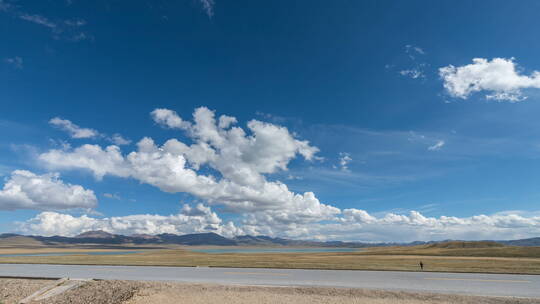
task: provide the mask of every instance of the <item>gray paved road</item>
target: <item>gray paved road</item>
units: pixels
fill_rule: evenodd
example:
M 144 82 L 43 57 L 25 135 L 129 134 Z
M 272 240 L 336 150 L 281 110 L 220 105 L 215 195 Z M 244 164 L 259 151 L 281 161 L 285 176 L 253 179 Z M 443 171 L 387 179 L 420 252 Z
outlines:
M 52 277 L 57 278 L 63 277 L 82 278 L 187 282 L 254 285 L 299 286 L 318 286 L 399 290 L 498 296 L 532 297 L 540 298 L 540 276 L 524 275 L 473 274 L 413 272 L 375 271 L 319 270 L 275 269 L 218 268 L 164 267 L 130 266 L 98 266 L 64 265 L 6 264 L 0 264 L 0 276 Z

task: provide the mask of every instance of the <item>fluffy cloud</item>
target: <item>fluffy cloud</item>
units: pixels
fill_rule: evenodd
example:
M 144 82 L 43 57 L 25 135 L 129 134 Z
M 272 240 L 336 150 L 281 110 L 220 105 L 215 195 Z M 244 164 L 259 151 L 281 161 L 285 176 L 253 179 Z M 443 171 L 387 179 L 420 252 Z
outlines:
M 121 135 L 117 133 L 115 134 L 113 134 L 113 136 L 109 138 L 110 141 L 116 145 L 120 146 L 121 145 L 127 145 L 131 144 L 131 140 L 125 138 Z
M 296 139 L 285 127 L 254 120 L 248 122 L 249 135 L 244 129 L 234 126 L 236 118 L 223 115 L 216 120 L 214 112 L 204 107 L 194 110 L 193 123 L 181 119 L 175 112 L 165 109 L 156 109 L 150 115 L 159 124 L 169 128 L 181 129 L 190 137 L 192 142 L 187 144 L 176 139 L 170 139 L 161 146 L 156 145 L 151 138 L 144 138 L 137 143 L 137 150 L 123 156 L 118 146 L 101 147 L 87 144 L 71 150 L 50 150 L 39 157 L 47 166 L 57 169 L 82 169 L 91 171 L 98 180 L 107 175 L 136 179 L 170 193 L 185 192 L 207 201 L 211 204 L 220 204 L 235 212 L 266 212 L 263 217 L 270 217 L 279 222 L 286 222 L 296 218 L 306 221 L 308 217 L 314 220 L 328 219 L 339 213 L 339 209 L 319 202 L 312 192 L 301 194 L 291 192 L 285 184 L 279 181 L 268 181 L 264 175 L 286 170 L 289 162 L 299 154 L 307 160 L 313 160 L 318 149 L 310 145 L 309 142 Z M 216 174 L 208 173 L 202 174 L 203 166 Z
M 389 213 L 379 217 L 372 216 L 364 210 L 352 209 L 343 209 L 342 215 L 331 221 L 312 223 L 305 223 L 297 222 L 279 225 L 274 224 L 270 226 L 260 222 L 246 220 L 241 227 L 243 231 L 253 234 L 266 234 L 284 237 L 303 239 L 337 240 L 380 242 L 407 242 L 419 240 L 435 240 L 458 239 L 473 240 L 496 239 L 514 239 L 534 237 L 540 233 L 540 217 L 526 217 L 515 214 L 507 214 L 483 215 L 462 218 L 442 216 L 438 217 L 427 217 L 416 211 L 411 211 L 408 215 Z
M 109 146 L 103 150 L 100 146 L 96 145 L 85 144 L 67 153 L 64 149 L 60 150 L 55 149 L 39 156 L 39 158 L 51 167 L 62 169 L 86 169 L 91 171 L 97 179 L 101 180 L 104 175 L 108 174 L 123 177 L 127 177 L 131 174 L 125 164 L 125 160 L 118 146 Z
M 490 60 L 482 58 L 474 58 L 472 64 L 457 67 L 450 65 L 439 69 L 439 73 L 444 82 L 444 87 L 450 95 L 459 98 L 466 99 L 473 93 L 483 91 L 487 91 L 486 98 L 494 100 L 516 102 L 528 98 L 523 95 L 522 89 L 540 88 L 540 72 L 536 71 L 532 72 L 530 76 L 520 74 L 513 59 L 497 58 Z
M 81 186 L 77 185 L 66 184 L 60 180 L 58 174 L 51 174 L 37 175 L 31 172 L 23 170 L 15 170 L 11 174 L 0 193 L 0 210 L 31 209 L 60 209 L 83 208 L 94 208 L 97 204 L 97 200 L 92 190 L 85 189 Z
M 96 230 L 102 230 L 111 233 L 128 235 L 133 234 L 158 234 L 165 233 L 182 234 L 206 232 L 214 232 L 226 236 L 232 237 L 243 233 L 240 229 L 236 228 L 232 222 L 225 223 L 209 208 L 199 203 L 196 207 L 192 207 L 185 205 L 179 214 L 166 216 L 145 214 L 105 218 L 96 218 L 85 215 L 77 217 L 71 215 L 54 212 L 42 212 L 35 217 L 25 222 L 18 223 L 18 230 L 27 234 L 37 234 L 49 236 L 54 235 L 73 236 L 87 231 Z
M 79 139 L 84 138 L 91 138 L 96 137 L 100 134 L 96 130 L 88 128 L 82 128 L 68 120 L 62 119 L 57 117 L 50 119 L 49 123 L 54 126 L 59 128 L 69 133 L 71 137 Z
M 18 230 L 23 233 L 34 234 L 72 236 L 89 230 L 103 230 L 111 233 L 124 234 L 148 234 L 171 233 L 179 234 L 209 232 L 215 232 L 228 237 L 247 234 L 276 236 L 301 239 L 336 240 L 375 242 L 407 242 L 421 240 L 465 239 L 470 240 L 499 239 L 517 239 L 537 236 L 540 232 L 540 217 L 526 217 L 515 214 L 482 215 L 463 218 L 441 216 L 441 217 L 427 217 L 416 211 L 412 211 L 407 215 L 390 213 L 379 217 L 372 216 L 364 210 L 354 209 L 344 209 L 340 216 L 326 222 L 303 222 L 297 218 L 290 221 L 274 222 L 272 216 L 267 217 L 272 221 L 265 221 L 263 214 L 256 215 L 247 215 L 241 225 L 237 226 L 231 222 L 224 223 L 209 207 L 199 204 L 195 208 L 185 204 L 180 214 L 167 216 L 153 215 L 136 215 L 98 219 L 84 215 L 79 217 L 53 212 L 44 212 L 29 220 L 18 224 Z
M 187 136 L 188 142 L 173 138 L 158 146 L 151 138 L 144 138 L 138 142 L 136 150 L 125 154 L 115 145 L 104 147 L 88 144 L 74 148 L 54 149 L 40 155 L 38 159 L 51 168 L 67 170 L 76 169 L 90 171 L 98 180 L 106 176 L 132 178 L 170 193 L 185 192 L 240 216 L 236 225 L 231 222 L 223 224 L 220 218 L 207 207 L 202 205 L 195 207 L 185 206 L 180 214 L 167 216 L 149 215 L 137 215 L 99 219 L 86 216 L 78 217 L 56 213 L 43 213 L 31 220 L 21 224 L 21 231 L 44 231 L 49 234 L 73 235 L 84 231 L 99 229 L 115 233 L 184 233 L 212 231 L 228 236 L 243 234 L 266 235 L 294 238 L 327 240 L 338 239 L 356 241 L 399 241 L 457 239 L 498 239 L 528 237 L 540 233 L 540 217 L 524 217 L 516 214 L 484 215 L 465 218 L 447 217 L 427 217 L 415 211 L 407 215 L 391 213 L 378 217 L 358 209 L 340 209 L 328 204 L 321 203 L 313 192 L 295 193 L 289 190 L 286 184 L 278 180 L 268 180 L 268 174 L 286 171 L 290 161 L 300 155 L 307 160 L 315 160 L 318 149 L 306 141 L 299 140 L 284 127 L 255 120 L 249 121 L 246 129 L 239 127 L 235 118 L 223 115 L 218 117 L 209 109 L 202 107 L 194 111 L 192 121 L 184 120 L 173 111 L 165 109 L 154 110 L 150 115 L 157 124 L 183 132 Z M 345 167 L 350 160 L 350 155 L 341 154 L 340 165 Z M 433 150 L 440 149 L 445 142 L 439 141 L 431 146 Z M 66 221 L 67 225 L 53 225 L 57 221 Z M 425 136 L 414 136 L 419 140 L 426 141 Z
M 184 121 L 178 116 L 176 112 L 168 109 L 156 109 L 151 112 L 151 116 L 154 121 L 161 126 L 173 129 L 188 129 L 191 127 L 191 123 Z

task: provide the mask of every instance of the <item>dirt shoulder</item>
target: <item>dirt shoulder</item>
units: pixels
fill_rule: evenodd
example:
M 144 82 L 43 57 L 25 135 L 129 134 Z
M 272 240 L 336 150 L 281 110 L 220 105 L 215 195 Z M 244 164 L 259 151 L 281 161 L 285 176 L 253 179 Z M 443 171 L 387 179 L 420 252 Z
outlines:
M 319 304 L 327 303 L 344 304 L 361 304 L 443 304 L 501 304 L 516 303 L 527 304 L 538 303 L 538 300 L 528 299 L 482 297 L 420 293 L 398 292 L 375 290 L 328 288 L 282 287 L 225 286 L 221 285 L 160 283 L 162 284 L 151 284 L 138 291 L 131 300 L 127 301 L 128 304 L 157 304 L 190 303 L 195 304 L 210 303 L 233 304 Z
M 347 304 L 360 304 L 364 303 L 375 304 L 499 304 L 508 304 L 512 303 L 527 304 L 538 303 L 538 299 L 501 298 L 402 292 L 358 289 L 288 287 L 231 286 L 207 284 L 194 284 L 126 281 L 93 281 L 83 286 L 60 295 L 37 303 L 44 304 L 144 304 L 179 304 L 183 303 L 198 304 L 206 303 L 237 304 L 318 304 L 326 303 Z M 0 303 L 7 304 L 15 303 L 51 282 L 39 280 L 6 280 L 0 279 Z
M 5 304 L 9 304 L 16 303 L 26 297 L 37 291 L 42 288 L 54 282 L 50 280 L 34 280 L 12 279 L 0 279 L 0 303 Z

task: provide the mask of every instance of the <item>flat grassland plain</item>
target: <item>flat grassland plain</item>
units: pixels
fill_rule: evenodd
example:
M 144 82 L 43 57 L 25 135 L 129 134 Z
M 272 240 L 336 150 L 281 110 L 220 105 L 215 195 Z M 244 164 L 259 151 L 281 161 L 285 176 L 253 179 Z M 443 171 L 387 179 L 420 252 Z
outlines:
M 28 256 L 0 257 L 0 263 L 106 265 L 161 266 L 198 266 L 221 267 L 319 269 L 419 271 L 419 261 L 423 262 L 425 266 L 424 271 L 448 272 L 495 273 L 522 274 L 540 274 L 540 247 L 493 246 L 479 242 L 452 242 L 447 243 L 406 247 L 391 247 L 363 248 L 352 252 L 288 253 L 223 253 L 215 254 L 195 252 L 190 249 L 220 248 L 216 246 L 178 246 L 168 245 L 160 247 L 154 246 L 110 246 L 96 245 L 51 247 L 41 244 L 16 243 L 8 244 L 0 244 L 0 254 L 35 254 L 60 252 L 73 254 L 60 256 Z M 119 255 L 92 255 L 84 254 L 93 251 L 119 252 Z M 141 251 L 137 253 L 123 254 L 119 251 Z M 221 248 L 235 248 L 229 246 Z

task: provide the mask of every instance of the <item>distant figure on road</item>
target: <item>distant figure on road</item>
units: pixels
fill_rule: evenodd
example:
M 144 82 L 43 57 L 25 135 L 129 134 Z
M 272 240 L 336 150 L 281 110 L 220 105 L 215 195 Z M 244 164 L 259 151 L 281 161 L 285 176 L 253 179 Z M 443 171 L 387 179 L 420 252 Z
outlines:
M 423 272 L 424 266 L 424 265 L 422 261 L 421 260 L 419 264 L 421 269 Z

